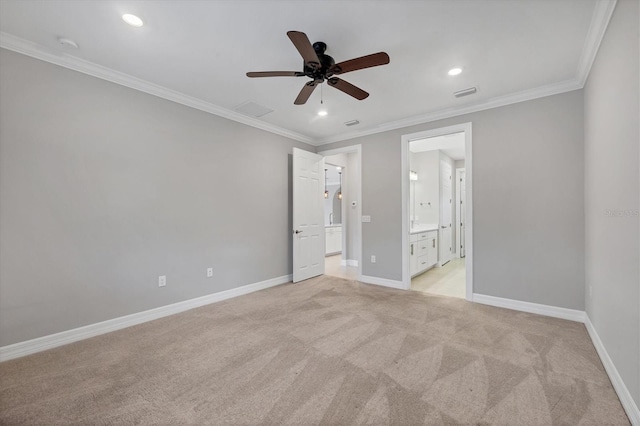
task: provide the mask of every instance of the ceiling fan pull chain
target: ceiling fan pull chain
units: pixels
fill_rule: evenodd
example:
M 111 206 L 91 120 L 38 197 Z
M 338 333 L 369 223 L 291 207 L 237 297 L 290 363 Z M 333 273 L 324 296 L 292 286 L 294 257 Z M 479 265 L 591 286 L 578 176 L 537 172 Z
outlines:
M 321 106 L 323 103 L 323 86 L 321 83 L 320 87 L 321 85 Z

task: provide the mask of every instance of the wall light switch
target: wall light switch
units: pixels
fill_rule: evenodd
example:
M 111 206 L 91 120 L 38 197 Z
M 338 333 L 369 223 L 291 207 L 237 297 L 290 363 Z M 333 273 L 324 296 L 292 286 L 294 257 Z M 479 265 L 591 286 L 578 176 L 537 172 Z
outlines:
M 362 221 L 363 223 L 367 223 L 371 222 L 371 216 L 367 215 L 363 215 L 362 217 Z
M 371 255 L 371 263 L 376 263 L 376 257 L 375 255 Z
M 213 277 L 213 268 L 207 268 L 207 277 Z
M 164 276 L 159 276 L 158 285 L 159 287 L 163 287 L 166 286 L 166 276 L 162 275 Z

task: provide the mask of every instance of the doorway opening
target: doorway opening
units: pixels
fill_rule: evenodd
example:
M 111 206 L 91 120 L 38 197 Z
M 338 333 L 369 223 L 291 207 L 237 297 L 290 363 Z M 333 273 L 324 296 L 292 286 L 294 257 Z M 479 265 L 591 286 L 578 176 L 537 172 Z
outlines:
M 361 178 L 361 168 L 360 145 L 318 153 L 324 156 L 325 180 L 324 214 L 325 236 L 325 275 L 329 275 L 352 280 L 359 280 L 361 275 L 361 224 L 360 220 Z
M 471 195 L 471 123 L 402 136 L 403 214 L 403 283 L 405 288 L 423 292 L 472 300 L 473 291 L 471 226 L 472 222 Z

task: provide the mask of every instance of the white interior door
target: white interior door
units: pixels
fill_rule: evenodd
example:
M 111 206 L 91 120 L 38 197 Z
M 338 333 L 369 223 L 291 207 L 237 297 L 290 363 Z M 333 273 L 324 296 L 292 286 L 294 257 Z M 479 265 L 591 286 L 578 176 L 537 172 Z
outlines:
M 440 161 L 440 234 L 439 238 L 440 256 L 440 265 L 442 266 L 451 260 L 452 246 L 452 209 L 453 205 L 452 200 L 452 177 L 451 179 L 452 170 L 451 166 L 448 162 Z
M 324 198 L 324 160 L 322 156 L 293 147 L 293 282 L 298 282 L 324 273 L 325 235 L 323 202 Z

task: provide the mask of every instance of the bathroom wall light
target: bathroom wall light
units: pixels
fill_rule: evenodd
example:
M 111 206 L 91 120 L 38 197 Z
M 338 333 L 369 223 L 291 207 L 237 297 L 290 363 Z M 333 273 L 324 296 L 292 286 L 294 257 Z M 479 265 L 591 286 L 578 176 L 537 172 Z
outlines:
M 339 171 L 339 178 L 340 184 L 338 192 L 337 197 L 339 200 L 342 200 L 342 173 L 343 172 Z M 341 168 L 340 169 L 341 171 Z
M 413 171 L 410 171 L 410 181 L 417 181 L 418 179 L 418 177 L 417 172 Z
M 325 168 L 325 185 L 324 198 L 327 199 L 328 199 L 329 195 L 329 192 L 327 188 L 327 170 L 329 170 Z

